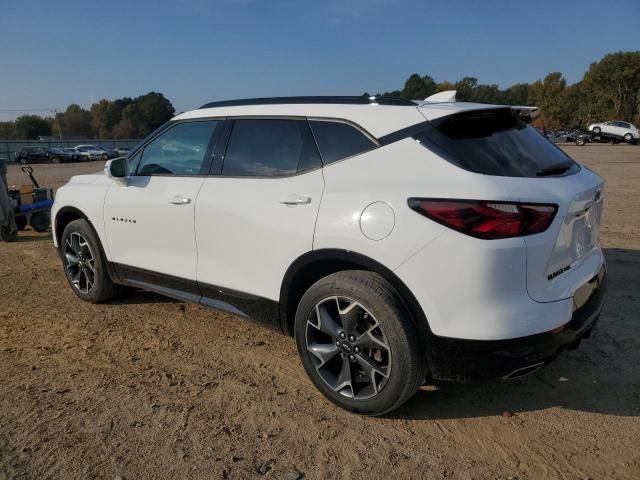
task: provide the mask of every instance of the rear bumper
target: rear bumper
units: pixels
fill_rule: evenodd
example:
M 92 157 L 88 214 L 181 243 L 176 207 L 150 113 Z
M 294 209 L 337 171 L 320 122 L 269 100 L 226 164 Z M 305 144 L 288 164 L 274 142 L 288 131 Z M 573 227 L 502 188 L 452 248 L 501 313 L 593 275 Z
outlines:
M 583 338 L 589 338 L 592 330 L 597 322 L 606 298 L 606 271 L 604 265 L 599 273 L 577 291 L 574 297 L 574 309 L 570 322 L 551 331 L 511 340 L 485 341 L 461 340 L 437 337 L 430 340 L 426 349 L 427 359 L 433 378 L 438 379 L 460 381 L 516 378 L 533 372 L 550 362 L 564 350 L 576 348 Z

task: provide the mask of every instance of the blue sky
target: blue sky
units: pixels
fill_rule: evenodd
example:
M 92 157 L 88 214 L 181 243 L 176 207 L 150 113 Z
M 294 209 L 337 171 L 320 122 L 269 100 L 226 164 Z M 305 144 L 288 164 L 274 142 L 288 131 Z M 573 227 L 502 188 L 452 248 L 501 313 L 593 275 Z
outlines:
M 640 0 L 600 1 L 521 1 L 315 0 L 173 0 L 133 1 L 3 0 L 0 9 L 0 109 L 64 108 L 71 102 L 87 107 L 98 99 L 134 96 L 153 90 L 163 92 L 180 112 L 213 100 L 259 96 L 321 94 L 356 94 L 400 88 L 409 74 L 415 72 L 453 81 L 468 75 L 505 87 L 518 82 L 532 82 L 552 71 L 561 71 L 570 83 L 579 80 L 590 64 L 609 52 L 640 49 Z M 0 112 L 0 121 L 21 113 Z

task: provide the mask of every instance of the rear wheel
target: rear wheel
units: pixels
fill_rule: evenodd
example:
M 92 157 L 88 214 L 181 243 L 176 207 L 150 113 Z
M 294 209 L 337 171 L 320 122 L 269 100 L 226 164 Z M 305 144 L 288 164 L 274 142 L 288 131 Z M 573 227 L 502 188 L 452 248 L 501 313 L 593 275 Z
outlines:
M 15 216 L 15 221 L 17 229 L 20 231 L 24 230 L 26 228 L 28 221 L 27 223 L 27 218 L 25 215 Z
M 381 415 L 397 408 L 414 394 L 426 377 L 425 363 L 420 353 L 417 331 L 412 319 L 394 289 L 381 277 L 375 273 L 363 271 L 345 271 L 330 275 L 316 282 L 303 296 L 296 312 L 295 327 L 296 344 L 305 370 L 317 388 L 330 400 L 344 409 L 370 415 Z
M 582 146 L 585 145 L 585 139 L 583 138 L 578 138 L 575 140 L 575 144 L 578 146 Z
M 51 159 L 51 163 L 57 164 L 61 163 L 61 159 L 58 157 L 54 157 Z
M 13 242 L 17 237 L 17 235 L 18 231 L 10 226 L 2 226 L 4 227 L 0 227 L 0 240 L 7 242 Z
M 87 220 L 79 219 L 71 222 L 66 226 L 61 237 L 60 246 L 65 275 L 75 294 L 83 300 L 93 303 L 98 303 L 108 300 L 117 294 L 118 288 L 109 277 L 106 267 L 106 260 L 97 235 Z
M 36 212 L 31 215 L 30 224 L 34 231 L 42 233 L 47 231 L 50 225 L 50 218 L 48 214 L 44 212 Z
M 625 141 L 630 142 L 633 140 L 633 136 L 629 133 L 625 134 L 624 137 Z
M 593 131 L 596 135 L 599 135 L 601 132 L 601 128 L 599 127 L 595 127 L 594 126 Z

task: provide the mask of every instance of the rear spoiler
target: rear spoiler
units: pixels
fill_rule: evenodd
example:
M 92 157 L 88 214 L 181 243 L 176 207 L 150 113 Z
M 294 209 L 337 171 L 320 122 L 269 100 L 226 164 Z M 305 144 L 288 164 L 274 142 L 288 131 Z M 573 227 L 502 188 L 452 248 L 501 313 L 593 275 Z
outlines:
M 448 90 L 446 91 L 438 92 L 422 100 L 412 100 L 419 107 L 423 107 L 436 104 L 445 104 L 458 103 L 461 110 L 487 108 L 509 108 L 513 111 L 518 113 L 524 120 L 529 119 L 530 120 L 538 116 L 540 112 L 538 107 L 532 106 L 517 106 L 486 104 L 475 104 L 467 102 L 457 102 L 456 99 L 457 90 Z

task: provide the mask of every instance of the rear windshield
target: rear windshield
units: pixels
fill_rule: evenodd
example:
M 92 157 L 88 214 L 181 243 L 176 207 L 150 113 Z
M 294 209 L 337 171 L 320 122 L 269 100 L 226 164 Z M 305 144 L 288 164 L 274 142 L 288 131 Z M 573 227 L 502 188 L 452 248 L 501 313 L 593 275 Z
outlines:
M 503 109 L 480 110 L 451 115 L 431 122 L 431 127 L 413 137 L 424 146 L 453 164 L 470 171 L 490 175 L 518 177 L 532 177 L 576 173 L 580 168 L 566 154 L 507 108 Z

